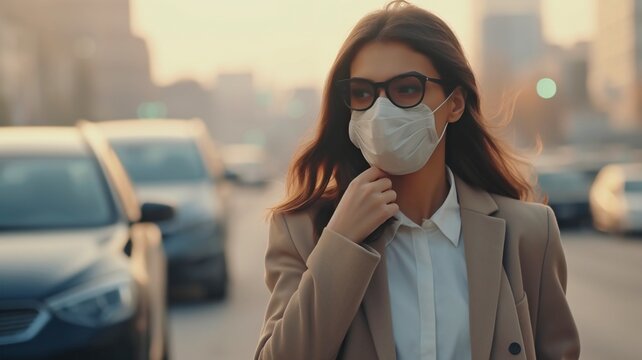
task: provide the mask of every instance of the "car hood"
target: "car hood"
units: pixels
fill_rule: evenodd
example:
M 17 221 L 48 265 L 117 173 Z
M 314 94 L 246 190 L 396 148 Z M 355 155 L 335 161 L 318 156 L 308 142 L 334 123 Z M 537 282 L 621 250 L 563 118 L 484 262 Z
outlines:
M 122 236 L 127 236 L 126 226 L 115 225 L 96 229 L 5 232 L 0 234 L 0 300 L 42 300 L 61 291 L 79 284 L 97 276 L 117 271 L 125 271 L 128 265 L 125 253 L 114 254 L 116 248 L 108 246 Z

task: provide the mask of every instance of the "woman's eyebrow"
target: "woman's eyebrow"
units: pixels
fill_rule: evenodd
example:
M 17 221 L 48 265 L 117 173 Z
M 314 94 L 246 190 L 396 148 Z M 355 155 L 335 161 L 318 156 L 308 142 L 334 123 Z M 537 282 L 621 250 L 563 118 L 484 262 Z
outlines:
M 406 71 L 408 72 L 403 72 L 392 76 L 380 82 L 384 82 L 403 75 L 418 75 L 427 76 L 427 75 L 422 74 L 421 72 L 415 71 Z M 370 81 L 375 82 L 379 82 L 377 81 L 376 81 L 371 78 L 363 76 L 351 76 L 350 79 L 361 79 Z M 428 76 L 429 77 L 431 77 L 432 76 Z

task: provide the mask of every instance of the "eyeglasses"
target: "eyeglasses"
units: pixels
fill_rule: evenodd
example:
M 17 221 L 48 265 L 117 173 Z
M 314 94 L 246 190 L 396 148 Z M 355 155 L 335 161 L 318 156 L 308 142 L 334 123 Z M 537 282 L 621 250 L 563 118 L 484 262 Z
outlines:
M 400 108 L 411 108 L 420 104 L 425 96 L 426 88 L 426 82 L 429 81 L 443 86 L 447 83 L 441 79 L 429 77 L 417 72 L 410 72 L 398 75 L 384 82 L 374 82 L 370 80 L 362 78 L 350 78 L 337 81 L 336 85 L 344 102 L 351 110 L 364 111 L 372 107 L 379 95 L 379 89 L 383 88 L 388 99 L 396 106 Z

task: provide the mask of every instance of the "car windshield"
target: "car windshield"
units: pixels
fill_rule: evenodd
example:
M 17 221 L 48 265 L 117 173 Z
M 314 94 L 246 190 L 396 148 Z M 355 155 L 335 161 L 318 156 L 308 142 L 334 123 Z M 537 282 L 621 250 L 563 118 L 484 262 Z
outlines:
M 87 157 L 70 158 L 42 157 L 40 158 L 0 158 L 0 229 L 66 228 L 104 226 L 115 222 L 116 216 L 114 205 L 108 191 L 102 172 L 94 159 Z
M 174 141 L 158 142 L 144 141 L 135 143 L 129 142 L 114 142 L 113 146 L 134 183 L 140 184 L 145 183 L 162 183 L 205 180 L 207 177 L 203 162 L 197 147 L 193 141 Z
M 639 181 L 630 180 L 625 182 L 625 192 L 634 193 L 642 193 L 642 181 L 637 180 Z

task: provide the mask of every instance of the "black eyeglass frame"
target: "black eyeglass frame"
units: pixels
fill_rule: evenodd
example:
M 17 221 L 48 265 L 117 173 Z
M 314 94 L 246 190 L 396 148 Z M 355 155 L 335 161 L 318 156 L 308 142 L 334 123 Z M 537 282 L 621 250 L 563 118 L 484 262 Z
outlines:
M 443 88 L 449 84 L 443 79 L 430 77 L 415 71 L 403 73 L 382 82 L 375 82 L 368 79 L 358 77 L 339 80 L 334 83 L 345 105 L 352 110 L 357 111 L 365 111 L 371 108 L 379 97 L 379 89 L 383 88 L 388 99 L 396 106 L 403 109 L 413 108 L 420 104 L 424 99 L 426 91 L 426 82 L 432 82 L 441 85 Z M 421 81 L 422 89 L 422 93 L 417 103 L 409 106 L 401 106 L 394 101 L 389 94 L 389 84 L 394 81 L 405 77 L 414 77 Z M 374 94 L 372 102 L 368 107 L 362 108 L 353 108 L 350 103 L 350 90 L 349 86 L 350 82 L 356 80 L 368 83 L 374 88 Z

